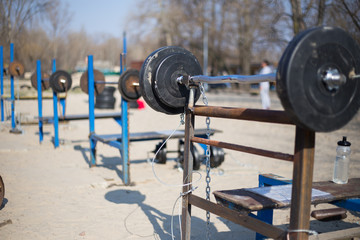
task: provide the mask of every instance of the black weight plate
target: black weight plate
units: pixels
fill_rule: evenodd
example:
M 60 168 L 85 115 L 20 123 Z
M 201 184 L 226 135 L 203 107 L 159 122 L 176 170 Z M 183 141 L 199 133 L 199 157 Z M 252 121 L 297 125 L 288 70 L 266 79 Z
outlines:
M 189 91 L 185 85 L 179 84 L 177 83 L 176 79 L 181 76 L 193 76 L 202 74 L 202 70 L 200 65 L 198 61 L 192 53 L 188 52 L 186 53 L 176 53 L 169 56 L 164 59 L 159 65 L 157 69 L 155 83 L 154 87 L 156 94 L 161 101 L 168 106 L 174 108 L 181 108 L 187 105 L 189 96 Z M 197 89 L 196 97 L 196 101 L 199 97 L 199 91 Z
M 326 132 L 333 131 L 342 127 L 351 120 L 358 110 L 360 105 L 360 81 L 350 78 L 351 74 L 360 72 L 360 48 L 348 33 L 338 28 L 326 27 L 319 27 L 304 31 L 296 36 L 290 43 L 284 53 L 279 63 L 279 67 L 277 73 L 277 92 L 284 108 L 298 126 L 317 132 Z M 346 83 L 340 86 L 338 90 L 334 91 L 328 90 L 320 75 L 328 68 L 333 68 L 337 70 L 346 77 Z
M 118 87 L 120 93 L 125 100 L 130 101 L 134 101 L 140 98 L 141 94 L 139 88 L 139 71 L 135 69 L 128 69 L 121 75 L 119 80 Z
M 24 65 L 21 63 L 17 61 L 14 61 L 9 64 L 9 73 L 13 76 L 20 76 L 24 74 L 25 68 L 24 70 Z
M 71 89 L 72 81 L 71 75 L 65 71 L 61 70 L 58 70 L 51 75 L 49 80 L 51 88 L 56 92 L 58 93 L 65 92 L 69 91 Z
M 0 177 L 0 210 L 1 208 L 5 194 L 5 186 L 1 176 Z
M 83 92 L 87 94 L 88 94 L 88 71 L 86 71 L 81 75 L 80 80 L 80 87 Z M 105 82 L 105 77 L 103 73 L 98 70 L 94 69 L 93 71 L 94 77 L 94 81 L 101 81 Z M 103 83 L 95 83 L 94 88 L 94 95 L 96 96 L 101 93 L 104 89 L 105 88 L 105 84 Z
M 210 166 L 211 168 L 215 168 L 221 165 L 224 160 L 225 156 L 225 153 L 223 149 L 218 147 L 212 146 L 210 146 Z
M 41 85 L 42 91 L 46 90 L 50 88 L 50 84 L 49 80 L 50 76 L 49 74 L 45 72 L 41 72 Z M 31 75 L 31 79 L 30 77 L 32 87 L 36 89 L 37 91 L 37 73 L 35 72 Z
M 189 53 L 188 51 L 180 47 L 169 46 L 163 47 L 153 52 L 147 57 L 142 66 L 140 73 L 140 77 L 139 81 L 140 85 L 140 91 L 142 96 L 148 105 L 155 110 L 161 112 L 168 114 L 175 114 L 184 113 L 184 107 L 174 108 L 170 107 L 165 104 L 157 97 L 153 87 L 155 82 L 157 69 L 162 60 L 172 54 L 179 53 Z

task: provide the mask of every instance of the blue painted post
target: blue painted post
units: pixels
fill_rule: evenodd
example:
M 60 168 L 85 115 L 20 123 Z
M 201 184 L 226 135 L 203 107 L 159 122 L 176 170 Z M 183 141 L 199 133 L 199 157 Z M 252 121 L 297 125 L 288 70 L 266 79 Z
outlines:
M 1 89 L 0 93 L 1 97 L 0 101 L 1 109 L 1 122 L 4 122 L 4 101 L 3 97 L 4 93 L 3 78 L 3 46 L 0 46 L 0 84 Z
M 60 100 L 59 100 L 62 107 L 62 116 L 65 116 L 66 108 L 65 110 L 66 106 L 66 98 L 60 98 Z
M 89 130 L 90 134 L 89 136 L 95 132 L 95 123 L 94 102 L 94 83 L 93 62 L 93 56 L 89 54 L 88 59 L 88 86 L 89 106 Z M 96 141 L 89 137 L 90 141 L 90 166 L 94 166 L 96 163 Z
M 122 123 L 122 135 L 121 154 L 123 162 L 123 180 L 125 185 L 131 184 L 130 183 L 130 175 L 129 168 L 130 166 L 128 148 L 129 144 L 128 125 L 128 102 L 124 99 L 122 97 L 121 102 Z
M 58 128 L 59 124 L 58 115 L 58 109 L 57 107 L 58 103 L 57 92 L 53 91 L 53 106 L 54 126 L 54 145 L 56 149 L 59 145 L 59 132 Z M 52 64 L 52 72 L 53 74 L 56 70 L 56 61 L 57 60 L 53 59 Z
M 11 83 L 11 124 L 12 130 L 14 130 L 16 126 L 15 119 L 15 104 L 14 87 L 14 76 L 11 75 L 10 77 Z M 14 44 L 12 43 L 10 43 L 10 63 L 14 61 Z
M 43 129 L 42 110 L 42 96 L 41 71 L 41 61 L 39 60 L 37 60 L 37 66 L 36 70 L 37 78 L 37 86 L 38 104 L 38 115 L 39 137 L 39 142 L 42 143 L 43 139 Z
M 129 147 L 128 122 L 128 103 L 125 99 L 121 98 L 121 102 L 122 124 L 122 136 L 121 153 L 123 161 L 123 180 L 125 185 L 131 184 L 130 183 L 130 174 L 129 167 L 130 169 L 129 155 L 128 151 Z M 123 38 L 123 66 L 120 68 L 125 72 L 126 70 L 126 56 L 127 52 L 126 39 L 126 34 L 124 31 Z

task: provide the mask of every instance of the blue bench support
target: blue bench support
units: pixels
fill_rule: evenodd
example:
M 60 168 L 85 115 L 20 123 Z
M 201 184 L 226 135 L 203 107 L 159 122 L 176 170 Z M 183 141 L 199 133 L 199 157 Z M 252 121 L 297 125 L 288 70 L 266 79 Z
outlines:
M 58 126 L 59 122 L 58 117 L 58 109 L 57 107 L 58 103 L 58 99 L 57 92 L 53 91 L 53 108 L 54 124 L 53 122 L 54 128 L 54 146 L 55 148 L 59 147 L 59 135 Z M 56 61 L 54 58 L 52 61 L 52 73 L 56 72 Z M 64 106 L 63 109 L 64 111 Z M 40 122 L 40 119 L 39 120 Z
M 259 174 L 259 187 L 282 185 L 292 184 L 292 181 L 281 176 L 276 175 L 272 174 Z M 344 208 L 348 210 L 360 212 L 360 199 L 358 198 L 354 198 L 356 199 L 352 199 L 342 200 L 330 202 L 330 204 L 336 205 L 336 206 Z M 256 218 L 270 224 L 272 224 L 273 220 L 273 209 L 268 209 L 264 210 L 258 211 Z M 256 233 L 256 240 L 266 239 L 265 238 L 264 236 L 258 233 Z
M 129 162 L 129 155 L 128 151 L 129 146 L 128 121 L 128 102 L 122 98 L 121 101 L 121 117 L 113 117 L 116 121 L 121 127 L 121 141 L 113 140 L 106 142 L 109 145 L 118 149 L 119 149 L 122 160 L 123 175 L 122 179 L 125 185 L 130 185 Z M 89 107 L 89 126 L 90 156 L 90 167 L 95 166 L 96 164 L 96 145 L 98 140 L 95 136 L 95 115 L 94 110 L 95 106 L 94 101 L 95 98 L 94 93 L 94 79 L 93 56 L 89 54 L 88 59 L 88 85 Z
M 41 74 L 41 61 L 39 60 L 37 60 L 36 68 L 37 80 L 37 88 L 38 106 L 38 116 L 39 122 L 38 120 L 39 134 L 39 140 L 40 144 L 42 143 L 43 139 L 43 129 L 42 110 L 42 93 Z

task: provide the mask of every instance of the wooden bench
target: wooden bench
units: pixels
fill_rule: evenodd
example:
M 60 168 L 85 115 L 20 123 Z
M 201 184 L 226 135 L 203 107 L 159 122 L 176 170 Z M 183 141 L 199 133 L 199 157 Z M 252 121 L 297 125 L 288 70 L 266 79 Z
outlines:
M 292 184 L 286 184 L 288 185 L 273 186 L 227 190 L 213 192 L 214 195 L 218 203 L 230 208 L 249 212 L 253 211 L 257 211 L 265 209 L 277 209 L 290 207 Z M 348 184 L 336 184 L 330 181 L 322 182 L 314 182 L 312 189 L 312 204 L 326 203 L 330 203 L 334 201 L 360 197 L 360 178 L 349 179 Z
M 272 225 L 272 219 L 273 215 L 272 210 L 290 207 L 291 201 L 292 184 L 287 180 L 268 175 L 259 175 L 259 183 L 262 187 L 217 191 L 213 193 L 218 204 L 241 213 L 251 215 Z M 349 179 L 348 184 L 336 184 L 330 181 L 320 182 L 314 182 L 312 185 L 312 193 L 311 204 L 328 203 L 336 205 L 351 210 L 360 212 L 360 182 L 360 178 Z M 312 213 L 312 217 L 321 220 L 334 218 L 339 220 L 346 217 L 346 211 L 341 207 L 336 209 L 331 209 L 315 211 Z M 315 237 L 313 239 L 337 239 L 336 236 L 346 236 L 351 237 L 356 236 L 360 236 L 360 228 L 352 228 L 347 232 L 343 230 L 338 231 L 332 235 L 325 234 L 319 238 Z M 263 239 L 264 236 L 257 234 L 255 239 Z M 266 178 L 265 184 L 260 181 L 261 178 Z M 258 211 L 257 216 L 251 214 L 254 211 Z M 268 183 L 276 185 L 267 187 Z

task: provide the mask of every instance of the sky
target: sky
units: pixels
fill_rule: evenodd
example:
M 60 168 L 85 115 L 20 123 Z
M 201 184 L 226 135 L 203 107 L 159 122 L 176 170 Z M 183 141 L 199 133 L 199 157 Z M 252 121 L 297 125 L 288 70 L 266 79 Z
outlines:
M 63 0 L 65 5 L 67 4 L 69 13 L 73 16 L 69 27 L 70 30 L 79 31 L 83 29 L 90 35 L 102 34 L 104 33 L 116 37 L 122 37 L 122 33 L 126 30 L 126 25 L 127 21 L 130 17 L 132 12 L 136 11 L 139 0 Z

